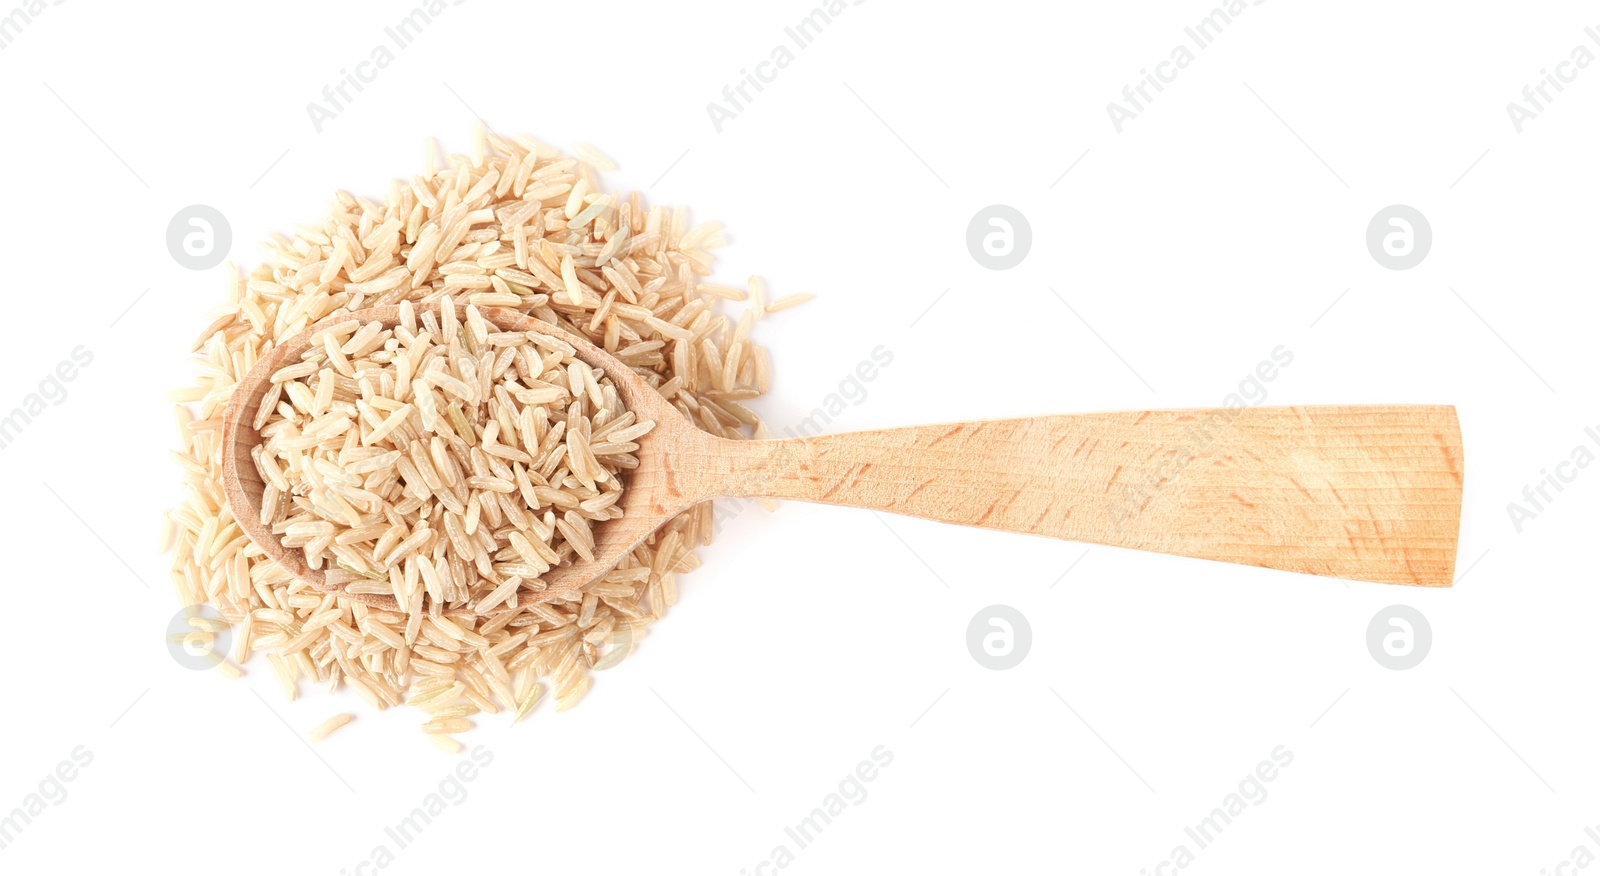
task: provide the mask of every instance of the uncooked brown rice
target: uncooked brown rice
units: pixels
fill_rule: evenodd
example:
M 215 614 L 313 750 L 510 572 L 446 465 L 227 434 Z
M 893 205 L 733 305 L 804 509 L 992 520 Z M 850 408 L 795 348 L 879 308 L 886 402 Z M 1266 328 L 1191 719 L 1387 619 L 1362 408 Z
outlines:
M 186 500 L 168 514 L 173 584 L 183 605 L 210 603 L 233 629 L 232 661 L 241 665 L 262 652 L 287 697 L 296 698 L 301 681 L 352 690 L 374 709 L 413 705 L 434 745 L 459 752 L 454 738 L 479 713 L 526 717 L 549 689 L 559 712 L 579 702 L 593 682 L 589 671 L 616 665 L 676 600 L 676 576 L 700 565 L 693 551 L 712 537 L 712 508 L 705 502 L 670 521 L 608 574 L 583 587 L 521 603 L 515 596 L 545 555 L 527 532 L 574 552 L 585 542 L 586 521 L 601 518 L 616 477 L 590 456 L 608 428 L 611 446 L 638 426 L 613 409 L 599 376 L 579 369 L 512 400 L 528 411 L 542 397 L 592 402 L 587 451 L 580 441 L 559 485 L 534 482 L 535 449 L 512 441 L 522 424 L 495 416 L 496 444 L 531 458 L 489 452 L 477 423 L 461 423 L 460 393 L 492 392 L 506 413 L 512 410 L 478 357 L 472 373 L 447 348 L 439 370 L 415 369 L 437 391 L 431 415 L 479 442 L 468 448 L 441 446 L 448 475 L 439 471 L 432 453 L 395 455 L 382 438 L 415 426 L 391 404 L 356 406 L 352 434 L 380 437 L 352 453 L 313 453 L 301 460 L 295 482 L 322 483 L 319 514 L 302 508 L 290 484 L 294 457 L 341 427 L 334 408 L 362 396 L 352 385 L 355 365 L 395 339 L 341 316 L 363 308 L 408 302 L 419 310 L 444 303 L 511 308 L 587 338 L 622 360 L 698 426 L 721 437 L 742 438 L 764 428 L 743 404 L 768 390 L 772 371 L 766 352 L 748 337 L 754 319 L 794 300 L 794 295 L 763 306 L 764 291 L 736 324 L 717 310 L 720 301 L 745 299 L 743 290 L 705 287 L 715 249 L 725 244 L 720 222 L 689 226 L 683 208 L 647 207 L 640 192 L 606 193 L 592 167 L 611 163 L 593 149 L 574 160 L 531 138 L 496 136 L 478 128 L 470 154 L 440 160 L 430 139 L 421 175 L 393 182 L 382 202 L 339 191 L 326 218 L 267 241 L 268 261 L 241 277 L 230 269 L 226 300 L 198 337 L 199 383 L 174 393 Z M 358 588 L 395 588 L 368 560 L 397 558 L 407 596 L 426 590 L 434 551 L 471 551 L 473 565 L 488 545 L 455 544 L 451 536 L 503 532 L 487 574 L 468 579 L 464 554 L 439 555 L 450 577 L 433 570 L 441 597 L 422 610 L 387 611 L 314 590 L 268 559 L 242 532 L 221 493 L 221 415 L 239 379 L 274 346 L 315 323 L 329 324 L 316 355 L 281 372 L 254 426 L 273 428 L 283 454 L 263 452 L 256 460 L 265 480 L 289 485 L 271 515 L 326 558 Z M 426 464 L 435 477 L 466 477 L 478 504 L 450 511 L 421 538 L 413 525 L 373 517 L 370 484 L 394 478 L 430 486 Z M 540 506 L 525 530 L 507 526 L 507 506 L 482 496 L 524 496 L 520 465 Z M 288 432 L 316 438 L 298 452 Z M 480 617 L 473 604 L 510 609 Z M 298 414 L 271 421 L 284 407 Z
M 257 419 L 262 440 L 252 455 L 264 485 L 260 518 L 287 548 L 299 548 L 311 569 L 324 569 L 325 582 L 350 594 L 392 597 L 407 614 L 464 607 L 480 614 L 517 608 L 520 596 L 547 588 L 541 576 L 575 556 L 593 559 L 593 524 L 621 516 L 622 471 L 637 467 L 636 441 L 655 425 L 625 410 L 609 377 L 576 359 L 571 345 L 541 333 L 500 331 L 471 304 L 463 308 L 464 324 L 450 295 L 444 295 L 438 309 L 415 310 L 409 300 L 400 303 L 398 325 L 346 320 L 315 330 L 301 360 L 277 369 L 269 379 L 283 399 Z M 341 620 L 343 608 L 326 599 L 301 627 L 314 630 Z M 394 650 L 409 646 L 401 631 L 375 621 L 364 631 Z M 450 636 L 481 647 L 488 641 L 451 629 Z
M 449 736 L 443 735 L 429 735 L 428 738 L 433 745 L 448 754 L 453 755 L 458 755 L 466 748 L 460 742 Z
M 355 716 L 349 713 L 340 713 L 331 717 L 308 732 L 308 738 L 312 741 L 319 741 L 352 721 Z
M 776 313 L 799 305 L 813 299 L 813 296 L 808 293 L 796 293 L 776 299 L 765 306 L 765 313 Z

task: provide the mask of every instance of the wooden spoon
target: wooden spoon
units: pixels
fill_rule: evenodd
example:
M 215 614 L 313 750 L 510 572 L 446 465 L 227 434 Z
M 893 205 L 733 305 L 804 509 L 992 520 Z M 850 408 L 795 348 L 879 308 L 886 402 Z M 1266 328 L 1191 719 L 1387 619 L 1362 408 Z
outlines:
M 1460 432 L 1453 406 L 1339 406 L 1196 409 L 1043 416 L 762 441 L 728 440 L 697 428 L 629 367 L 583 338 L 512 310 L 484 307 L 483 316 L 504 331 L 533 331 L 560 338 L 611 379 L 627 409 L 657 425 L 637 443 L 639 466 L 626 476 L 622 517 L 595 525 L 595 559 L 557 567 L 543 576 L 548 592 L 574 589 L 605 573 L 673 516 L 714 497 L 772 497 L 885 511 L 945 522 L 1363 581 L 1431 586 L 1451 585 L 1457 549 L 1463 466 Z M 240 527 L 267 555 L 310 585 L 329 591 L 321 571 L 309 569 L 299 548 L 285 548 L 259 517 L 263 486 L 250 454 L 261 438 L 251 424 L 273 373 L 301 358 L 317 325 L 275 347 L 236 388 L 224 417 L 223 487 Z M 334 318 L 399 324 L 399 308 L 388 305 Z M 345 594 L 378 607 L 397 609 L 391 597 Z

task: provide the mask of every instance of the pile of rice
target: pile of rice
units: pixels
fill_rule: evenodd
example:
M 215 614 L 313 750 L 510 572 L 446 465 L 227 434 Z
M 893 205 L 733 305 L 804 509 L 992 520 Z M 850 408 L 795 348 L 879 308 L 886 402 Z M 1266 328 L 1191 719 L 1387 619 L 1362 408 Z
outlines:
M 325 582 L 352 594 L 390 597 L 418 622 L 426 607 L 468 608 L 479 614 L 517 606 L 522 591 L 546 591 L 542 575 L 575 556 L 594 560 L 593 523 L 620 517 L 621 471 L 638 467 L 636 440 L 655 426 L 625 409 L 609 376 L 576 359 L 573 346 L 542 333 L 500 331 L 468 304 L 464 327 L 448 294 L 437 309 L 417 313 L 409 300 L 399 305 L 399 324 L 391 329 L 377 321 L 341 320 L 316 330 L 300 359 L 275 371 L 253 421 L 264 441 L 253 449 L 253 461 L 264 485 L 260 517 L 285 547 L 301 549 L 311 570 L 325 568 Z M 610 633 L 609 619 L 592 632 L 598 641 Z M 597 594 L 587 608 L 590 617 L 599 606 Z
M 476 505 L 455 509 L 428 481 L 419 456 L 395 456 L 399 480 L 411 483 L 403 458 L 432 492 L 426 529 L 408 524 L 403 541 L 347 500 L 395 475 L 367 466 L 400 448 L 367 439 L 391 423 L 381 406 L 351 419 L 354 449 L 387 447 L 382 455 L 313 453 L 298 469 L 307 483 L 339 481 L 344 505 L 331 540 L 310 494 L 278 496 L 274 514 L 288 535 L 361 588 L 404 596 L 403 611 L 385 611 L 313 589 L 293 578 L 249 541 L 225 504 L 220 482 L 222 414 L 237 383 L 276 344 L 320 321 L 365 308 L 404 302 L 512 308 L 589 339 L 630 366 L 696 425 L 725 438 L 761 436 L 766 429 L 742 403 L 768 390 L 771 370 L 766 352 L 749 339 L 754 320 L 810 296 L 765 302 L 755 277 L 746 290 L 702 282 L 723 239 L 716 221 L 689 228 L 683 208 L 646 207 L 640 193 L 606 194 L 590 165 L 529 138 L 498 136 L 478 129 L 470 156 L 453 155 L 436 169 L 436 146 L 429 140 L 422 175 L 393 183 L 381 204 L 340 191 L 325 220 L 267 242 L 268 260 L 242 279 L 230 270 L 226 301 L 194 345 L 201 365 L 196 387 L 175 393 L 186 501 L 165 518 L 174 585 L 184 606 L 210 605 L 233 630 L 227 673 L 262 651 L 291 700 L 302 683 L 351 688 L 376 709 L 409 703 L 428 713 L 424 728 L 447 751 L 475 713 L 508 711 L 520 721 L 550 686 L 559 712 L 578 702 L 591 686 L 590 670 L 613 666 L 676 599 L 675 575 L 699 566 L 693 548 L 709 543 L 714 525 L 710 502 L 673 519 L 602 579 L 550 601 L 516 603 L 505 583 L 538 567 L 514 546 L 510 531 L 545 533 L 557 556 L 585 545 L 586 521 L 607 516 L 626 451 L 596 447 L 641 433 L 605 387 L 569 370 L 562 397 L 586 404 L 587 458 L 557 460 L 543 488 L 532 477 L 551 466 L 556 421 L 522 423 L 531 402 L 483 382 L 500 365 L 467 373 L 474 344 L 494 346 L 469 327 L 452 341 L 443 325 L 431 343 L 444 345 L 442 377 L 432 413 L 415 412 L 464 436 L 450 389 L 495 396 L 493 417 L 469 424 L 479 446 L 441 448 L 473 486 Z M 290 432 L 328 436 L 332 401 L 358 397 L 332 354 L 377 356 L 395 339 L 356 325 L 323 344 L 324 361 L 283 381 L 291 415 L 258 424 L 274 432 L 277 448 L 257 456 L 264 478 L 292 456 Z M 521 389 L 541 392 L 524 379 L 555 386 L 553 349 L 512 355 Z M 752 301 L 735 322 L 718 311 L 723 301 Z M 444 557 L 446 569 L 429 580 L 423 558 Z M 421 592 L 408 577 L 403 557 L 415 557 Z M 387 564 L 404 544 L 398 585 Z M 527 531 L 516 525 L 511 509 L 526 510 Z M 561 411 L 566 435 L 573 435 L 570 410 Z M 195 618 L 196 630 L 207 631 L 218 622 Z M 528 456 L 488 452 L 488 443 Z M 472 533 L 465 524 L 474 507 L 479 515 Z M 487 532 L 497 546 L 473 543 Z M 419 607 L 417 593 L 438 590 Z

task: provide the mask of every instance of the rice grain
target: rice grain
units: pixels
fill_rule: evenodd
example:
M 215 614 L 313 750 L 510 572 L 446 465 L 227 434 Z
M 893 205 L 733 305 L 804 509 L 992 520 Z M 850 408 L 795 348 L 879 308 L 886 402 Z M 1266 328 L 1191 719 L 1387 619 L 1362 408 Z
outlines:
M 322 740 L 336 730 L 351 722 L 355 716 L 349 713 L 340 713 L 331 717 L 308 732 L 308 738 L 313 742 Z

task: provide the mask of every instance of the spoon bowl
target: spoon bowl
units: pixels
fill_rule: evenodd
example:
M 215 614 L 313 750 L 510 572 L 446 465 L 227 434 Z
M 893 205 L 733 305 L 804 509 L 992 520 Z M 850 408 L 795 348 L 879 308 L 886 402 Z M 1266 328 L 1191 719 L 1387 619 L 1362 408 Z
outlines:
M 540 576 L 545 589 L 519 592 L 519 604 L 572 598 L 612 568 L 674 516 L 714 497 L 773 497 L 870 509 L 952 523 L 1354 580 L 1432 586 L 1453 583 L 1464 466 L 1455 408 L 1429 405 L 1265 407 L 1121 412 L 1033 417 L 759 441 L 730 440 L 702 431 L 634 369 L 582 337 L 511 309 L 481 308 L 484 319 L 505 332 L 535 332 L 558 339 L 610 379 L 627 409 L 656 426 L 637 440 L 637 467 L 623 474 L 622 516 L 595 524 L 593 560 L 574 556 Z M 260 518 L 264 486 L 251 455 L 262 439 L 254 424 L 274 373 L 305 354 L 318 325 L 277 345 L 238 385 L 224 414 L 223 488 L 241 530 L 270 558 L 311 586 L 389 610 L 400 609 L 393 597 L 345 592 L 308 565 L 300 548 L 287 548 Z M 400 307 L 388 305 L 333 317 L 323 323 L 353 319 L 399 325 Z
M 624 516 L 595 526 L 593 561 L 576 556 L 542 575 L 545 591 L 520 593 L 521 604 L 550 600 L 603 576 L 662 525 L 703 498 L 684 494 L 674 468 L 682 464 L 672 456 L 713 454 L 718 442 L 734 444 L 698 429 L 629 366 L 588 341 L 547 322 L 508 309 L 493 307 L 479 309 L 485 320 L 504 332 L 536 332 L 573 346 L 576 359 L 601 370 L 612 381 L 625 407 L 640 421 L 654 420 L 656 427 L 636 440 L 638 468 L 622 474 L 625 488 L 618 504 Z M 269 524 L 261 522 L 261 507 L 265 486 L 251 454 L 264 439 L 254 425 L 260 404 L 270 388 L 273 373 L 299 360 L 311 347 L 311 339 L 323 324 L 354 319 L 393 328 L 401 323 L 400 308 L 394 304 L 332 317 L 284 341 L 259 360 L 237 387 L 224 413 L 222 481 L 227 501 L 245 534 L 269 557 L 294 576 L 322 591 L 334 592 L 381 609 L 400 610 L 396 600 L 389 596 L 345 593 L 342 587 L 328 585 L 323 570 L 310 568 L 301 549 L 284 546 Z M 432 308 L 416 308 L 418 318 Z

